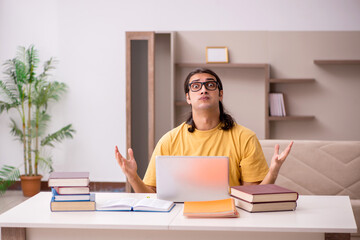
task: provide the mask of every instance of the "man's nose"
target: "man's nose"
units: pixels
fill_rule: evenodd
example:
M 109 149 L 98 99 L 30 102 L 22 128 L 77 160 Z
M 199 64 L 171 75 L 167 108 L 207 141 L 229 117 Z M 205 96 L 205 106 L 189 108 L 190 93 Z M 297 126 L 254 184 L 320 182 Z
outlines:
M 201 93 L 207 93 L 207 88 L 206 90 L 205 84 L 202 84 L 201 89 L 200 88 Z

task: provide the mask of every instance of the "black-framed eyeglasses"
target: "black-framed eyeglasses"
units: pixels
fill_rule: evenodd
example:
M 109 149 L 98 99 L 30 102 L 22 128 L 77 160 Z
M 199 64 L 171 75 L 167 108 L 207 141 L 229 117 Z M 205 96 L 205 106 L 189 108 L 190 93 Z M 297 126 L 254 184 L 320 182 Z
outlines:
M 201 90 L 203 86 L 204 85 L 207 90 L 212 91 L 216 90 L 218 86 L 218 82 L 216 81 L 207 81 L 205 82 L 193 82 L 189 84 L 189 87 L 192 92 L 196 92 Z

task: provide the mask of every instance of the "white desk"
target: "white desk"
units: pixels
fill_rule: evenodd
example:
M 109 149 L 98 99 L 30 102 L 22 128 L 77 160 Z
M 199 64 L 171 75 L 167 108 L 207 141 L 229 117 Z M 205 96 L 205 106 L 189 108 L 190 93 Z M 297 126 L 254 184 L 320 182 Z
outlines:
M 51 192 L 42 192 L 14 208 L 0 215 L 0 226 L 2 230 L 2 240 L 13 239 L 23 239 L 26 231 L 26 239 L 122 239 L 232 239 L 244 237 L 243 239 L 324 239 L 325 233 L 345 233 L 345 238 L 349 238 L 349 233 L 355 233 L 357 229 L 349 198 L 345 196 L 299 196 L 297 211 L 290 212 L 248 213 L 239 209 L 240 218 L 222 219 L 191 219 L 183 217 L 182 213 L 183 205 L 178 203 L 170 213 L 116 212 L 50 212 L 50 206 Z M 121 197 L 140 197 L 149 196 L 149 194 L 105 193 L 96 193 L 97 199 Z

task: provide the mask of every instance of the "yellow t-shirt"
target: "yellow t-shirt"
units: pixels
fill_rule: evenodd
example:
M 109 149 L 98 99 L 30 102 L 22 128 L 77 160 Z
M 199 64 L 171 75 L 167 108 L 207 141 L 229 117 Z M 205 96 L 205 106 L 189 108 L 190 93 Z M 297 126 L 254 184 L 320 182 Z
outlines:
M 229 156 L 229 185 L 234 186 L 241 185 L 240 181 L 253 182 L 262 181 L 268 172 L 268 167 L 260 144 L 254 132 L 242 126 L 237 124 L 230 130 L 222 130 L 219 125 L 211 130 L 201 131 L 196 129 L 193 133 L 188 132 L 189 124 L 184 123 L 165 134 L 159 141 L 153 152 L 150 162 L 143 180 L 146 185 L 156 186 L 155 157 L 160 155 L 177 156 Z

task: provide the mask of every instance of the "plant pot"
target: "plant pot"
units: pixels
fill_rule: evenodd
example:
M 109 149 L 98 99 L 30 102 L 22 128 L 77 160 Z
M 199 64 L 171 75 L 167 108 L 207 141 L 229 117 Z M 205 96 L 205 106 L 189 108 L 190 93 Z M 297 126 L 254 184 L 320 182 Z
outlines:
M 24 197 L 31 197 L 35 195 L 40 192 L 41 186 L 41 181 L 42 175 L 33 176 L 29 176 L 21 175 L 20 177 L 21 181 L 21 185 Z

